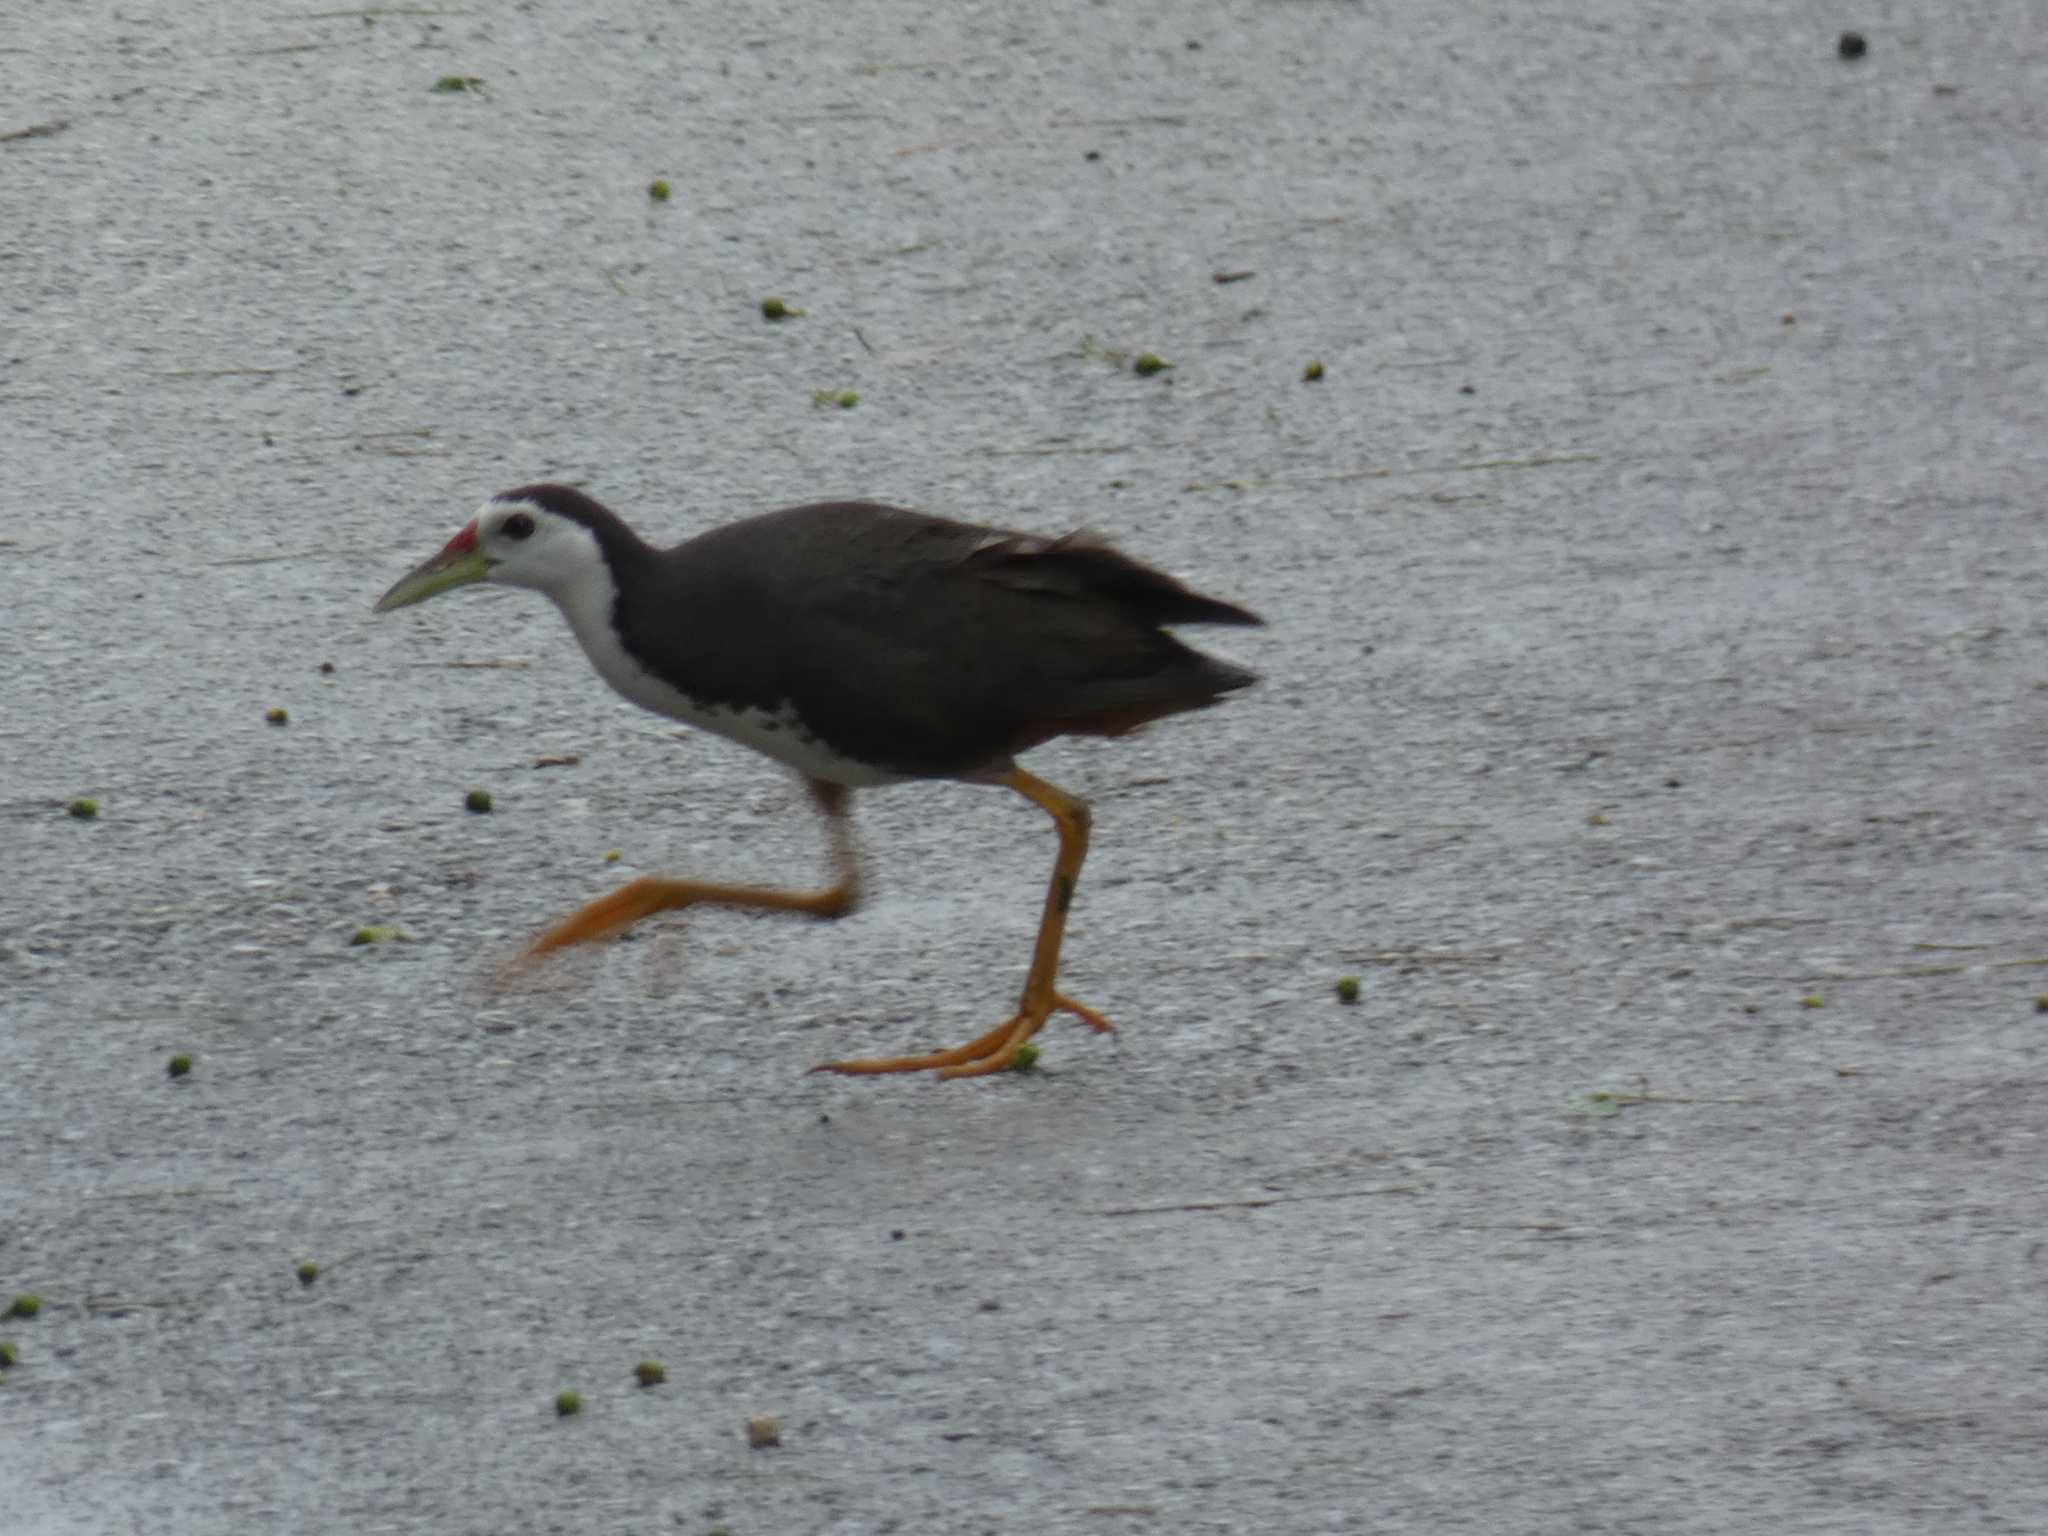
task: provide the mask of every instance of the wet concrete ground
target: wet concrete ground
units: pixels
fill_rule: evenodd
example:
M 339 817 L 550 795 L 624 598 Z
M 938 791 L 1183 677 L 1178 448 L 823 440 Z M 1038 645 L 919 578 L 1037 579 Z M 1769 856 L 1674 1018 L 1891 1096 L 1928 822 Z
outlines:
M 2048 470 L 2048 24 L 2020 2 L 1807 14 L 1768 4 L 938 6 L 32 7 L 0 39 L 0 1295 L 39 1294 L 0 1389 L 0 1527 L 12 1531 L 1797 1532 L 2033 1531 L 2048 1504 L 2044 1112 L 2044 470 Z M 950 785 L 861 796 L 872 901 L 838 925 L 700 916 L 506 989 L 493 978 L 536 927 L 637 869 L 793 881 L 823 868 L 803 794 L 765 762 L 609 699 L 538 599 L 470 594 L 373 621 L 369 602 L 500 486 L 569 477 L 663 538 L 799 498 L 860 494 L 1049 532 L 1085 524 L 1272 621 L 1202 642 L 1264 672 L 1262 689 L 1123 743 L 1055 744 L 1031 766 L 1096 803 L 1065 983 L 1120 1023 L 1114 1041 L 1055 1025 L 1040 1074 L 972 1084 L 806 1078 L 817 1059 L 962 1040 L 1006 1010 L 1023 970 L 1053 840 L 1014 796 Z

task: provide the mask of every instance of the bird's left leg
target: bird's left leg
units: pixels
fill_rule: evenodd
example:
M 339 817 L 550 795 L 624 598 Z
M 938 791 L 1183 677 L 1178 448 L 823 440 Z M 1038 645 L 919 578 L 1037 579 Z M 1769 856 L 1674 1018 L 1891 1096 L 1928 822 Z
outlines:
M 834 882 L 824 889 L 808 892 L 710 883 L 645 875 L 581 907 L 534 939 L 524 957 L 531 960 L 571 945 L 610 939 L 653 914 L 705 904 L 836 918 L 855 910 L 860 896 L 858 868 L 846 807 L 849 793 L 844 786 L 808 778 L 806 784 L 825 821 L 830 842 Z
M 1102 1014 L 1057 992 L 1055 984 L 1066 920 L 1088 845 L 1091 814 L 1085 801 L 1014 766 L 995 781 L 1022 793 L 1052 816 L 1058 830 L 1059 849 L 1024 990 L 1017 1012 L 1002 1024 L 963 1046 L 911 1057 L 842 1060 L 822 1064 L 813 1071 L 861 1074 L 934 1070 L 943 1078 L 979 1075 L 1008 1069 L 1015 1061 L 1019 1051 L 1055 1011 L 1071 1012 L 1100 1033 L 1114 1028 Z

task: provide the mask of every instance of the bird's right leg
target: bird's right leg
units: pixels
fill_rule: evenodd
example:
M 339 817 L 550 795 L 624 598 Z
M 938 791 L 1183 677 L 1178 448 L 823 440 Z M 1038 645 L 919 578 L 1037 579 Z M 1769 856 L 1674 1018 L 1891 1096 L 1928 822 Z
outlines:
M 1067 916 L 1088 846 L 1091 817 L 1085 801 L 1014 766 L 994 781 L 1019 792 L 1050 815 L 1058 829 L 1059 849 L 1022 998 L 1016 1014 L 964 1046 L 906 1057 L 849 1059 L 824 1063 L 811 1070 L 849 1075 L 933 1071 L 942 1078 L 984 1075 L 1010 1068 L 1022 1049 L 1056 1011 L 1074 1014 L 1096 1032 L 1113 1032 L 1113 1025 L 1100 1012 L 1059 992 L 1055 985 Z
M 807 778 L 806 785 L 826 821 L 835 883 L 821 890 L 804 892 L 683 880 L 658 876 L 644 876 L 580 908 L 535 938 L 524 957 L 532 960 L 569 946 L 614 938 L 639 921 L 656 914 L 703 904 L 836 918 L 855 910 L 860 896 L 858 865 L 846 809 L 848 791 L 844 786 Z

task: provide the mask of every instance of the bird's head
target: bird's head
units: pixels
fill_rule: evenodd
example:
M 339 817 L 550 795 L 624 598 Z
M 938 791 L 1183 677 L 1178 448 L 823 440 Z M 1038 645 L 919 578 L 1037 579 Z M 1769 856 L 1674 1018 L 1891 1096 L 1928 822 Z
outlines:
M 603 568 L 604 558 L 587 509 L 609 518 L 597 504 L 567 487 L 537 486 L 504 492 L 494 497 L 434 556 L 407 573 L 377 600 L 375 611 L 384 612 L 414 604 L 461 586 L 485 583 L 531 588 L 560 599 L 569 588 Z

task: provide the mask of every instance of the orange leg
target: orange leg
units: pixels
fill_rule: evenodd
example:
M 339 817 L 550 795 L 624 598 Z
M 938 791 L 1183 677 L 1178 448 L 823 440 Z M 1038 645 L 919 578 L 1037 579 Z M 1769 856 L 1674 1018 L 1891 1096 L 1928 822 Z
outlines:
M 807 779 L 808 788 L 825 817 L 831 841 L 835 882 L 828 888 L 813 892 L 791 892 L 768 888 L 725 885 L 652 876 L 642 877 L 581 907 L 537 937 L 524 954 L 528 961 L 572 945 L 611 939 L 643 919 L 657 913 L 706 904 L 837 918 L 853 910 L 859 901 L 858 870 L 845 809 L 847 792 L 843 786 Z
M 1100 1033 L 1114 1027 L 1098 1012 L 1060 994 L 1054 987 L 1067 914 L 1088 845 L 1090 813 L 1084 801 L 1014 766 L 996 781 L 1017 791 L 1051 814 L 1058 830 L 1059 850 L 1029 971 L 1018 1011 L 1008 1020 L 964 1046 L 910 1057 L 834 1061 L 812 1069 L 845 1074 L 890 1073 L 935 1070 L 941 1078 L 975 1076 L 1010 1068 L 1022 1046 L 1036 1034 L 1055 1010 L 1074 1014 Z

